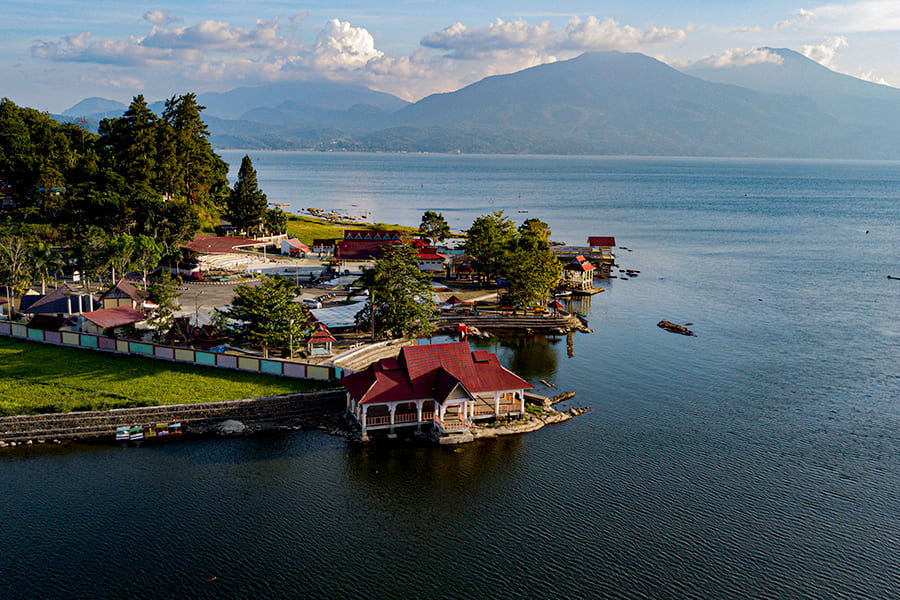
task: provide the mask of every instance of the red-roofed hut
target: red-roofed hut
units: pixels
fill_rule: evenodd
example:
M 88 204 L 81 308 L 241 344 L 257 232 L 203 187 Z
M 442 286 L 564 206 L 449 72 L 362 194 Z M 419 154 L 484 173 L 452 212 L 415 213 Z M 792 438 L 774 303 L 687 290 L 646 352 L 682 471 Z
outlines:
M 486 351 L 472 351 L 467 341 L 451 343 L 404 347 L 397 359 L 382 359 L 363 371 L 345 376 L 341 380 L 348 393 L 348 410 L 361 425 L 364 439 L 368 430 L 387 429 L 393 432 L 395 427 L 433 424 L 442 435 L 466 432 L 472 421 L 524 413 L 524 390 L 532 386 L 500 364 L 496 356 Z

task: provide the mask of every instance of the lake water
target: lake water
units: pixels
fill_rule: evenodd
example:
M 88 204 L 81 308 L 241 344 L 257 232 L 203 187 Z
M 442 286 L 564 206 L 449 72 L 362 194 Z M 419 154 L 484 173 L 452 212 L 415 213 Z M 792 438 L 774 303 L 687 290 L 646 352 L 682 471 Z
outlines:
M 417 225 L 423 210 L 441 210 L 455 229 L 467 226 L 479 213 L 501 209 L 517 221 L 536 216 L 550 223 L 556 240 L 582 245 L 588 235 L 615 235 L 619 265 L 641 271 L 638 278 L 605 282 L 606 292 L 577 307 L 588 314 L 594 333 L 557 338 L 515 338 L 479 343 L 543 390 L 541 378 L 578 393 L 568 405 L 591 406 L 588 414 L 538 432 L 455 448 L 359 447 L 314 431 L 130 448 L 107 447 L 37 448 L 0 455 L 0 598 L 249 597 L 348 598 L 897 598 L 900 592 L 900 284 L 886 275 L 900 276 L 900 163 L 668 159 L 252 153 L 260 184 L 272 202 L 371 214 L 371 220 Z M 660 319 L 691 323 L 697 337 L 673 335 L 655 327 Z M 236 170 L 242 153 L 223 153 Z

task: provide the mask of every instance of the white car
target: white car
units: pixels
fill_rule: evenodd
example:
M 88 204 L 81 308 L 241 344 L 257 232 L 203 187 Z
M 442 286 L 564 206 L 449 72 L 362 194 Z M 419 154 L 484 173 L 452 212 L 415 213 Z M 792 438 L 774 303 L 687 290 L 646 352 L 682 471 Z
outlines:
M 308 308 L 314 309 L 318 309 L 322 308 L 322 303 L 315 299 L 309 298 L 304 298 L 301 303 Z

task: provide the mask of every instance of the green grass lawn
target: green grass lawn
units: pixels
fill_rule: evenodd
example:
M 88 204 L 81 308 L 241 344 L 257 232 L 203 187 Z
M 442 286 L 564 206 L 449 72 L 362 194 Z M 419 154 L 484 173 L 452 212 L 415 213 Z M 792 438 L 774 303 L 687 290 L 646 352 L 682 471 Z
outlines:
M 418 232 L 417 228 L 397 225 L 388 225 L 380 223 L 374 225 L 354 223 L 336 223 L 308 216 L 289 214 L 287 232 L 289 236 L 311 246 L 313 239 L 339 239 L 343 237 L 344 230 L 349 229 L 372 230 L 378 229 L 395 230 L 407 235 L 414 235 Z
M 0 337 L 0 416 L 60 412 L 231 400 L 336 388 L 334 383 L 309 380 L 300 380 L 172 363 L 166 361 L 54 346 Z

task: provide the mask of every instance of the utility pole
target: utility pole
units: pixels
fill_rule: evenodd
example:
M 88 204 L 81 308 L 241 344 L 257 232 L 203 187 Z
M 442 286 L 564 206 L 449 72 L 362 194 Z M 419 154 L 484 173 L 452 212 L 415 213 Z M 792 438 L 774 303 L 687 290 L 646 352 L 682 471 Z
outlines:
M 371 341 L 374 342 L 375 340 L 375 292 L 373 287 L 369 291 L 370 314 L 371 320 Z

